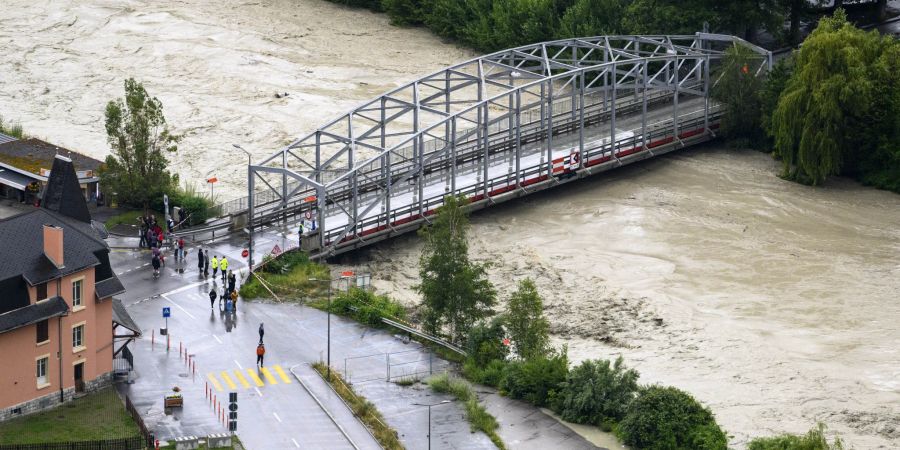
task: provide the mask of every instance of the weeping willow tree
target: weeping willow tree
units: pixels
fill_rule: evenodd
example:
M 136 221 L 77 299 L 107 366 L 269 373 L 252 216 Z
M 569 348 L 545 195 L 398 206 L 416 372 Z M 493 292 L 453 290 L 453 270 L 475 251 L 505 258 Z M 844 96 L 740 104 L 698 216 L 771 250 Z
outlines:
M 866 157 L 864 147 L 872 143 L 870 138 L 883 124 L 884 112 L 896 112 L 896 106 L 885 106 L 877 97 L 891 94 L 880 89 L 884 77 L 897 77 L 880 68 L 890 62 L 883 60 L 891 46 L 895 44 L 890 37 L 884 37 L 873 31 L 868 33 L 856 28 L 849 23 L 843 10 L 837 10 L 832 18 L 823 18 L 796 55 L 794 70 L 773 112 L 770 132 L 774 138 L 775 152 L 783 161 L 783 177 L 813 185 L 821 183 L 830 175 L 839 174 L 849 158 Z

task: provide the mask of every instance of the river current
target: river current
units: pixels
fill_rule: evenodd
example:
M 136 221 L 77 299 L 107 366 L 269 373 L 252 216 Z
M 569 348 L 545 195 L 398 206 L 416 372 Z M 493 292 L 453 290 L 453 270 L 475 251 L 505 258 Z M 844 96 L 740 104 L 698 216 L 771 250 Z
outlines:
M 556 344 L 567 343 L 572 360 L 621 355 L 641 373 L 641 382 L 670 384 L 685 389 L 710 406 L 737 448 L 754 436 L 805 431 L 821 420 L 857 449 L 900 448 L 900 196 L 838 178 L 814 189 L 778 179 L 778 164 L 767 155 L 715 143 L 630 166 L 479 213 L 472 218 L 471 250 L 475 259 L 494 263 L 489 273 L 503 296 L 525 275 L 534 278 L 545 300 Z M 385 17 L 316 0 L 222 1 L 6 1 L 0 13 L 0 48 L 5 56 L 0 75 L 0 115 L 21 122 L 28 133 L 102 159 L 107 154 L 102 111 L 107 100 L 122 95 L 122 79 L 133 75 L 162 100 L 168 120 L 184 137 L 171 164 L 185 181 L 205 190 L 205 177 L 217 176 L 216 194 L 225 200 L 243 194 L 246 156 L 230 146 L 239 143 L 260 158 L 360 102 L 425 73 L 472 56 L 471 52 L 442 42 L 424 30 L 395 28 Z M 377 287 L 411 304 L 415 302 L 416 264 L 421 245 L 413 235 L 379 245 L 345 264 L 371 271 Z

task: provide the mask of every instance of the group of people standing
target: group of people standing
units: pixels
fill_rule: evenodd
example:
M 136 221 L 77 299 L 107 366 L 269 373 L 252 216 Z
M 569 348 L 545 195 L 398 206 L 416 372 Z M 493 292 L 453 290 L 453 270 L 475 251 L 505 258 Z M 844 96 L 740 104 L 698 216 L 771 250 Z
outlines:
M 212 275 L 214 279 L 217 275 L 217 274 L 221 269 L 221 278 L 224 283 L 229 275 L 225 274 L 230 272 L 228 269 L 229 262 L 224 254 L 220 260 L 215 253 L 210 259 L 208 250 L 198 249 L 198 271 L 206 278 L 209 274 L 209 269 L 212 268 Z

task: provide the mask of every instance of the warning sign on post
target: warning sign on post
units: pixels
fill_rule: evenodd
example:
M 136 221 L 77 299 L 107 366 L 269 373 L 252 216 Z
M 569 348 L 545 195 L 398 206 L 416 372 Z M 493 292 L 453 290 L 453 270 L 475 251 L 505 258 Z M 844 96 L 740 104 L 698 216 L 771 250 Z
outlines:
M 282 253 L 282 249 L 276 244 L 274 248 L 272 249 L 271 254 L 275 256 L 276 256 Z

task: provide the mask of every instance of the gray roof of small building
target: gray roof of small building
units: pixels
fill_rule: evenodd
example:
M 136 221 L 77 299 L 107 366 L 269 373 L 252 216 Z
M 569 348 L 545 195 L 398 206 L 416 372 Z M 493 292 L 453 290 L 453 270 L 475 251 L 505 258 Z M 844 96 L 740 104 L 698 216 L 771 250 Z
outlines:
M 39 322 L 48 318 L 65 315 L 68 311 L 68 305 L 62 298 L 57 296 L 44 301 L 13 310 L 0 315 L 0 333 L 6 332 Z
M 35 174 L 39 174 L 39 168 L 51 168 L 56 155 L 66 156 L 72 160 L 77 170 L 87 170 L 98 171 L 103 162 L 85 155 L 55 145 L 35 138 L 20 140 L 15 140 L 0 143 L 0 161 Z M 18 167 L 27 163 L 28 167 Z
M 131 317 L 122 303 L 119 299 L 114 298 L 112 302 L 112 316 L 113 322 L 117 323 L 139 335 L 141 334 L 140 328 Z
M 112 277 L 102 281 L 97 282 L 95 285 L 95 291 L 98 299 L 105 299 L 124 292 L 126 291 L 120 280 L 114 275 Z
M 17 138 L 1 133 L 0 134 L 0 144 L 18 140 Z

